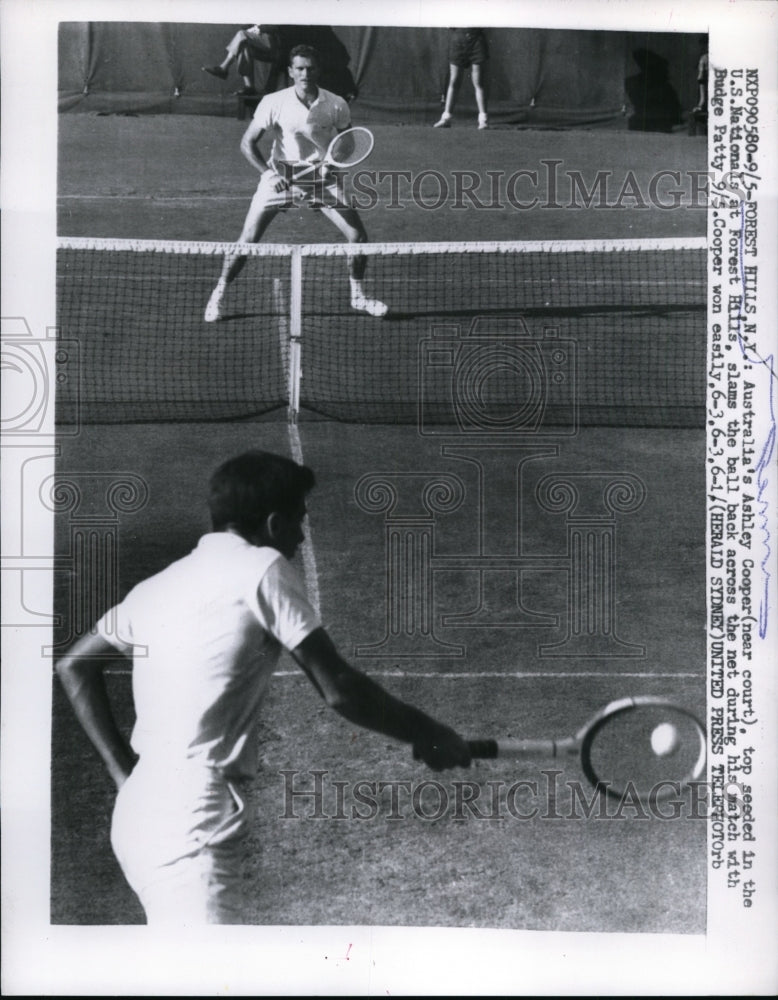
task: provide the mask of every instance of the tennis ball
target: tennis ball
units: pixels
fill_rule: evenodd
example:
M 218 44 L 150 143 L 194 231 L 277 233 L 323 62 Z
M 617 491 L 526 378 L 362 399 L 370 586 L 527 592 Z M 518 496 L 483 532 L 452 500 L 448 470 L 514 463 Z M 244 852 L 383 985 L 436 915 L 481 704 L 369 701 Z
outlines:
M 651 734 L 650 740 L 652 749 L 655 755 L 659 757 L 669 756 L 675 753 L 678 749 L 680 745 L 680 736 L 676 727 L 670 723 L 666 722 L 660 724 L 655 727 Z

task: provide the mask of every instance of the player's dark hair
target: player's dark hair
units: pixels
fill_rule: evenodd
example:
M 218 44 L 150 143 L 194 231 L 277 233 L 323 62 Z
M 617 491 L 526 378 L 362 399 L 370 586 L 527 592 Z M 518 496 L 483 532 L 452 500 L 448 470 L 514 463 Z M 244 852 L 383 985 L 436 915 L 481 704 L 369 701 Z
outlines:
M 225 461 L 211 476 L 208 502 L 214 531 L 223 531 L 231 527 L 246 539 L 263 528 L 268 516 L 273 513 L 292 513 L 298 508 L 315 484 L 315 477 L 312 470 L 283 456 L 258 450 L 253 450 Z
M 318 51 L 310 45 L 300 44 L 292 48 L 289 53 L 288 60 L 288 65 L 291 67 L 293 60 L 297 56 L 311 60 L 318 66 L 320 66 L 320 57 Z

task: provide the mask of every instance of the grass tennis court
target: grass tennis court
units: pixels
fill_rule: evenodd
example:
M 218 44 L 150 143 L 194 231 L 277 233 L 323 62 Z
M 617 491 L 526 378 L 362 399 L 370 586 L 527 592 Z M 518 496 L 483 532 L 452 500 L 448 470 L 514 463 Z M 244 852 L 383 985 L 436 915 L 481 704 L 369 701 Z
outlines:
M 135 474 L 149 486 L 148 503 L 118 522 L 118 592 L 188 551 L 207 527 L 201 486 L 216 463 L 248 446 L 301 454 L 320 479 L 309 505 L 311 565 L 305 571 L 318 590 L 324 622 L 346 654 L 395 693 L 473 735 L 566 736 L 602 704 L 624 694 L 665 694 L 704 714 L 704 486 L 702 429 L 583 427 L 572 437 L 530 442 L 558 448 L 525 463 L 517 508 L 515 440 L 503 445 L 502 460 L 488 464 L 489 504 L 483 507 L 479 467 L 456 435 L 425 436 L 411 423 L 304 420 L 290 431 L 282 408 L 269 418 L 191 422 L 85 424 L 75 438 L 62 437 L 61 473 Z M 255 790 L 259 807 L 246 876 L 258 924 L 368 924 L 584 931 L 703 932 L 705 916 L 705 824 L 699 820 L 637 819 L 628 808 L 619 819 L 480 819 L 470 813 L 420 816 L 404 801 L 399 819 L 387 784 L 372 819 L 338 819 L 337 782 L 416 783 L 431 777 L 400 745 L 351 729 L 326 708 L 306 680 L 286 661 L 274 679 L 264 711 L 260 767 Z M 60 234 L 78 236 L 226 240 L 236 235 L 253 183 L 236 150 L 241 124 L 223 119 L 72 117 L 61 119 Z M 636 476 L 647 493 L 638 511 L 615 519 L 615 618 L 622 641 L 646 647 L 643 656 L 561 658 L 539 655 L 539 646 L 558 640 L 566 610 L 565 571 L 551 558 L 565 550 L 566 515 L 538 511 L 534 499 L 544 477 L 559 472 L 576 481 L 599 474 Z M 143 918 L 114 861 L 107 838 L 112 788 L 55 686 L 53 749 L 52 919 L 56 923 L 136 923 Z M 674 136 L 496 130 L 485 135 L 377 126 L 375 169 L 514 169 L 550 155 L 594 176 L 606 151 L 609 170 L 634 169 L 648 184 L 652 171 L 703 169 L 705 140 Z M 433 615 L 437 637 L 465 649 L 462 656 L 360 656 L 357 649 L 380 641 L 386 625 L 386 517 L 359 504 L 355 486 L 369 475 L 458 477 L 464 492 L 461 506 L 435 518 L 436 569 Z M 370 210 L 365 223 L 376 240 L 696 236 L 704 231 L 704 212 L 693 209 L 552 209 L 521 212 L 429 211 L 408 202 L 403 209 Z M 510 605 L 515 579 L 495 573 L 487 593 L 471 556 L 495 551 L 500 543 L 552 560 L 522 571 L 521 597 L 529 611 L 558 617 L 557 626 L 465 628 L 442 620 L 471 611 L 483 597 Z M 435 319 L 402 320 L 374 356 L 365 325 L 322 330 L 318 348 L 324 360 L 331 346 L 346 385 L 367 379 L 383 349 L 394 358 Z M 234 331 L 226 324 L 192 342 L 171 337 L 163 367 L 189 366 L 184 382 L 198 378 L 214 404 L 235 386 L 207 382 L 215 357 L 228 354 Z M 438 778 L 447 789 L 455 778 L 474 780 L 486 795 L 490 782 L 542 781 L 550 762 L 495 762 Z M 295 771 L 303 788 L 323 770 L 328 816 L 313 819 L 305 799 L 296 800 L 299 818 L 287 818 L 283 771 Z M 275 242 L 329 242 L 332 230 L 319 218 L 292 213 L 276 220 L 268 238 Z M 131 724 L 128 674 L 116 673 L 110 682 L 124 723 Z M 67 556 L 69 527 L 64 516 L 58 521 L 58 551 Z M 64 573 L 58 575 L 58 608 L 66 609 L 70 590 Z M 86 159 L 93 165 L 87 191 L 78 169 Z M 651 335 L 672 339 L 673 317 Z M 555 811 L 564 816 L 570 806 L 562 787 Z M 244 375 L 253 363 L 249 350 L 235 365 Z M 158 294 L 151 307 L 164 319 L 165 297 Z M 661 339 L 652 365 L 662 365 Z M 583 781 L 573 767 L 563 778 Z

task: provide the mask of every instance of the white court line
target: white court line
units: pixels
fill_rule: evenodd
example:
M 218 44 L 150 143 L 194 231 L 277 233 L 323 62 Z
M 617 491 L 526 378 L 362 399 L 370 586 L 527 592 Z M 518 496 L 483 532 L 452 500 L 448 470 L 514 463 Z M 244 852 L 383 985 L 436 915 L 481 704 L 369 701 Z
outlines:
M 251 198 L 252 192 L 235 194 L 210 194 L 198 192 L 163 195 L 144 193 L 135 193 L 113 194 L 104 193 L 90 194 L 86 193 L 72 194 L 65 193 L 57 195 L 58 200 L 91 201 L 109 200 L 114 201 L 124 200 L 131 201 L 168 201 L 172 202 L 187 201 L 239 201 L 244 202 Z
M 304 523 L 304 531 L 305 537 L 301 548 L 306 586 L 309 599 L 317 618 L 321 619 L 321 608 L 317 566 L 311 534 L 310 522 L 307 514 Z M 298 464 L 304 464 L 301 441 L 297 424 L 289 422 L 288 426 L 290 446 L 292 457 Z
M 321 620 L 321 606 L 317 567 L 311 534 L 310 521 L 306 515 L 303 526 L 305 537 L 301 547 L 305 582 L 309 601 L 317 617 Z M 279 347 L 284 367 L 288 372 L 289 364 L 289 323 L 287 318 L 289 314 L 289 303 L 284 301 L 281 280 L 273 279 L 273 306 L 279 317 Z M 291 456 L 297 464 L 304 464 L 301 439 L 295 422 L 287 422 L 288 433 Z

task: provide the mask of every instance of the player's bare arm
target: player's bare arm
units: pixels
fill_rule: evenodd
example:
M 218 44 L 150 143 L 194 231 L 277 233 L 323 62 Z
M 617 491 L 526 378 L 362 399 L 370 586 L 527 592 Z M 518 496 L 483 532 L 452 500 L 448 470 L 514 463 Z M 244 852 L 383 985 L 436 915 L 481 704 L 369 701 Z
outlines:
M 82 727 L 102 758 L 114 783 L 119 789 L 132 771 L 137 758 L 117 726 L 110 703 L 104 677 L 104 667 L 113 660 L 123 659 L 114 647 L 99 635 L 87 635 L 77 640 L 68 652 L 56 665 L 56 671 L 68 698 Z
M 373 680 L 354 668 L 341 657 L 326 631 L 321 627 L 310 634 L 292 653 L 295 658 L 329 706 L 351 722 L 408 743 L 412 743 L 416 754 L 434 770 L 470 765 L 471 756 L 467 743 L 451 728 L 435 720 L 418 709 L 395 698 Z
M 272 169 L 260 151 L 260 143 L 265 131 L 252 120 L 241 139 L 240 149 L 244 157 L 261 175 Z M 281 191 L 289 188 L 289 182 L 278 174 L 275 190 Z

